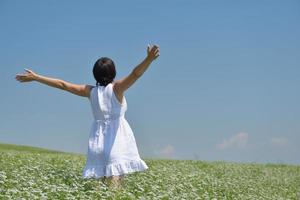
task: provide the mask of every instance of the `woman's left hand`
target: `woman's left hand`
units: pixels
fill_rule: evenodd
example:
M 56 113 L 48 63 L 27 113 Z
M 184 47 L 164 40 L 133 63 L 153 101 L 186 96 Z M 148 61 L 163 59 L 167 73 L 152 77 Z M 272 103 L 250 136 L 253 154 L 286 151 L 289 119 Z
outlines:
M 19 81 L 22 82 L 28 82 L 36 80 L 34 79 L 39 75 L 31 70 L 25 68 L 24 70 L 27 72 L 23 74 L 17 74 L 15 78 Z

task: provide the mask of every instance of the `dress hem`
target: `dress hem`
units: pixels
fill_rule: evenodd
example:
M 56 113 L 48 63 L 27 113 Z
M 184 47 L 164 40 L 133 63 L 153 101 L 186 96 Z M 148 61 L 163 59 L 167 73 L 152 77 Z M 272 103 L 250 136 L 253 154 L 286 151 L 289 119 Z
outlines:
M 104 177 L 116 176 L 137 172 L 145 171 L 148 167 L 144 161 L 142 160 L 131 160 L 133 161 L 128 161 L 115 163 L 107 165 L 86 165 L 82 173 L 83 178 L 100 178 L 106 176 Z

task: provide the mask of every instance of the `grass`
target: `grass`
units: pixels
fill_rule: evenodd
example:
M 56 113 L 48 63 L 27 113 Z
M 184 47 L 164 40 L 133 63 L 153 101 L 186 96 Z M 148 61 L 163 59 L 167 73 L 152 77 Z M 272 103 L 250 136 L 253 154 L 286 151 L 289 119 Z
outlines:
M 86 159 L 84 155 L 67 153 L 39 148 L 5 144 L 0 144 L 0 199 L 118 199 L 234 199 L 300 199 L 300 166 L 293 165 L 275 164 L 238 163 L 224 162 L 213 162 L 185 160 L 143 159 L 149 167 L 147 171 L 138 173 L 126 174 L 122 189 L 111 189 L 97 179 L 82 179 L 81 174 Z

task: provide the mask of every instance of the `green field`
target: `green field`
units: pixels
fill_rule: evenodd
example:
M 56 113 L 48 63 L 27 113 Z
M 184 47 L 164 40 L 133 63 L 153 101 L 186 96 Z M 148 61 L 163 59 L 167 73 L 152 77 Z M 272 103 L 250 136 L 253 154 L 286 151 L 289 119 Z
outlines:
M 126 175 L 121 189 L 111 189 L 97 179 L 82 179 L 81 174 L 86 159 L 84 155 L 67 153 L 38 148 L 14 145 L 0 144 L 0 199 L 118 199 L 233 199 L 270 199 L 274 200 L 283 199 L 300 199 L 300 166 L 277 164 L 268 164 L 217 162 L 210 162 L 186 160 L 170 160 L 144 159 L 149 167 L 148 171 Z

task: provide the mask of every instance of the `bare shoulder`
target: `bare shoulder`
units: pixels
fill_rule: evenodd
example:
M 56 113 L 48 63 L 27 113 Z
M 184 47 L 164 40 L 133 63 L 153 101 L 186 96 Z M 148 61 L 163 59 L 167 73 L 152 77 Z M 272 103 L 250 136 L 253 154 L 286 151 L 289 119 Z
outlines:
M 123 93 L 123 91 L 121 89 L 121 81 L 123 80 L 114 80 L 116 81 L 112 82 L 112 86 L 113 90 L 115 93 L 115 94 L 119 94 L 122 95 Z
M 121 103 L 122 103 L 123 95 L 124 95 L 122 91 L 122 89 L 121 91 L 119 87 L 118 89 L 118 86 L 119 82 L 118 81 L 114 81 L 112 84 L 112 88 L 115 95 L 119 101 Z
M 91 90 L 96 86 L 90 85 L 84 85 L 84 90 L 86 95 L 85 96 L 89 98 L 90 96 Z

